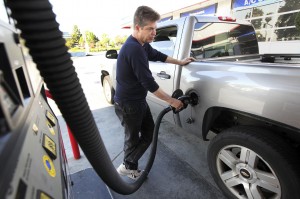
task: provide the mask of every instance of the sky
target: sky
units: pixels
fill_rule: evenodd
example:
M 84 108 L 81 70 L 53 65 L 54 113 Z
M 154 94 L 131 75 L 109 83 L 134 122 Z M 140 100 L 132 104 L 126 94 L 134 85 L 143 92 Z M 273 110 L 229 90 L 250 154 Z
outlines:
M 82 33 L 86 31 L 86 30 L 91 31 L 99 37 L 104 33 L 117 35 L 118 33 L 122 33 L 121 25 L 127 22 L 132 21 L 133 15 L 137 7 L 143 5 L 149 6 L 155 10 L 160 14 L 165 14 L 200 2 L 203 0 L 109 0 L 105 1 L 101 0 L 50 0 L 57 18 L 56 18 L 60 26 L 61 31 L 67 32 L 71 33 L 74 25 L 78 25 L 79 28 Z

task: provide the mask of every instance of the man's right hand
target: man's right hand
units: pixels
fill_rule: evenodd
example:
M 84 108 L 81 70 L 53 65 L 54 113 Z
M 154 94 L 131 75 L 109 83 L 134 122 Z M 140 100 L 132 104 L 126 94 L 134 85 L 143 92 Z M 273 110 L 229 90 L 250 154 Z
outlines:
M 180 100 L 173 98 L 172 99 L 170 105 L 176 109 L 177 110 L 181 110 L 179 109 L 183 108 L 183 104 Z
M 175 98 L 173 98 L 164 92 L 162 89 L 158 88 L 155 92 L 152 93 L 157 96 L 159 98 L 165 101 L 177 110 L 181 109 L 184 106 L 182 102 L 179 100 Z

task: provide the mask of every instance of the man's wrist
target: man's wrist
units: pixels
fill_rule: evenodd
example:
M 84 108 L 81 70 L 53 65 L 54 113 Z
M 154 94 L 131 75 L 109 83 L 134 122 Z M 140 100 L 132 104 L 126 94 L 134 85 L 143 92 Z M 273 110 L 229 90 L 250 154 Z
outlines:
M 170 98 L 166 100 L 167 103 L 171 105 L 174 103 L 174 98 L 170 97 Z

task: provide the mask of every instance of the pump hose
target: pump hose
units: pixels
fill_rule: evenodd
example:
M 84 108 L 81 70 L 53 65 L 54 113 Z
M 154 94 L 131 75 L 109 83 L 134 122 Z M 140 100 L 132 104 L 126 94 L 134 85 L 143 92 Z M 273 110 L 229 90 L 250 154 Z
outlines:
M 56 21 L 56 16 L 53 12 L 52 7 L 48 0 L 9 0 L 4 2 L 11 11 L 11 16 L 16 22 L 16 27 L 21 30 L 21 36 L 25 41 L 25 45 L 29 48 L 29 52 L 41 74 L 51 93 L 66 122 L 69 126 L 83 151 L 96 172 L 109 187 L 120 194 L 130 194 L 136 191 L 142 184 L 146 178 L 152 166 L 155 156 L 157 141 L 157 136 L 159 125 L 156 126 L 157 131 L 154 137 L 150 158 L 147 164 L 145 171 L 135 182 L 129 183 L 123 180 L 116 171 L 107 152 L 97 127 L 78 78 L 67 48 L 65 45 L 65 41 L 62 37 L 62 33 L 59 29 L 59 25 Z
M 161 111 L 156 120 L 154 129 L 154 133 L 152 141 L 152 145 L 148 161 L 145 167 L 144 173 L 145 172 L 149 173 L 149 172 L 151 169 L 155 158 L 156 152 L 157 147 L 158 135 L 159 130 L 162 119 L 166 113 L 167 113 L 173 109 L 171 108 L 173 107 L 169 106 L 167 107 Z

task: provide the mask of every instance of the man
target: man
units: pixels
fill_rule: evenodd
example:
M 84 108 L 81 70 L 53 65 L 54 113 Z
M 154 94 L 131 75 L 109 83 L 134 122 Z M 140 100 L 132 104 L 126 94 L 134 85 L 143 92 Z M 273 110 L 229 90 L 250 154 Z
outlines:
M 170 57 L 152 48 L 149 44 L 154 40 L 156 33 L 156 22 L 160 19 L 160 15 L 150 7 L 144 6 L 139 6 L 134 15 L 134 29 L 132 34 L 126 41 L 122 47 L 118 56 L 117 63 L 116 79 L 117 81 L 115 97 L 115 111 L 125 129 L 124 156 L 123 163 L 116 169 L 120 175 L 126 175 L 134 180 L 142 174 L 138 167 L 138 161 L 150 145 L 152 140 L 154 128 L 154 122 L 146 100 L 147 91 L 151 92 L 159 98 L 165 101 L 175 108 L 180 109 L 183 105 L 181 101 L 171 97 L 162 90 L 155 81 L 149 69 L 149 61 L 158 61 L 180 65 L 186 65 L 195 59 L 190 57 L 183 60 L 178 60 Z

